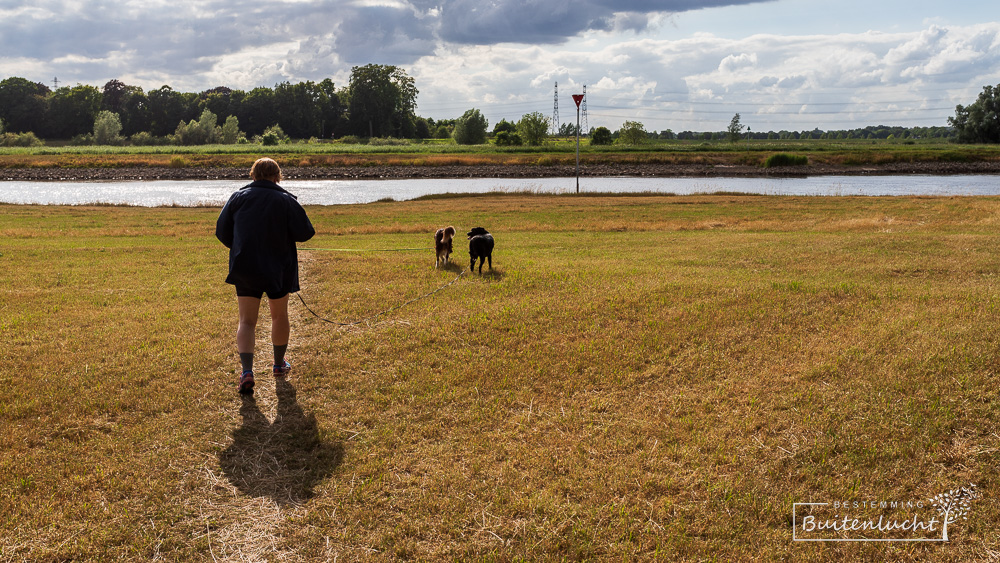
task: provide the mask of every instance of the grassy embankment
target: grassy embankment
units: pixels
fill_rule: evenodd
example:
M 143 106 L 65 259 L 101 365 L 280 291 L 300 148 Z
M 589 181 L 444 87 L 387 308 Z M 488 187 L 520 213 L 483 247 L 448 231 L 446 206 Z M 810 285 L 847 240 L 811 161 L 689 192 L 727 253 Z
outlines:
M 300 143 L 275 146 L 237 145 L 132 147 L 82 146 L 18 148 L 0 148 L 0 169 L 27 167 L 97 168 L 137 166 L 182 167 L 249 167 L 255 158 L 263 154 L 274 156 L 283 166 L 385 166 L 498 165 L 575 165 L 575 142 L 560 138 L 540 147 L 497 148 L 491 145 L 462 146 L 451 143 L 426 142 L 394 146 L 348 145 L 337 143 Z M 946 163 L 1000 161 L 1000 147 L 993 145 L 972 146 L 930 141 L 911 142 L 806 140 L 802 141 L 754 141 L 749 144 L 722 142 L 660 142 L 634 147 L 590 147 L 585 142 L 581 149 L 581 164 L 690 164 L 762 166 L 768 157 L 777 153 L 786 153 L 808 157 L 809 164 L 854 166 L 900 163 Z
M 261 375 L 256 402 L 243 402 L 235 392 L 234 299 L 223 279 L 227 252 L 212 237 L 217 208 L 169 209 L 3 206 L 0 215 L 3 299 L 0 303 L 0 451 L 0 559 L 301 559 L 754 560 L 986 560 L 1000 551 L 997 367 L 1000 357 L 997 198 L 596 197 L 500 195 L 308 209 L 320 233 L 307 246 L 369 249 L 425 247 L 435 227 L 486 225 L 498 239 L 492 274 L 468 276 L 442 292 L 363 326 L 339 330 L 312 318 L 293 302 L 293 377 L 282 386 Z M 923 500 L 971 481 L 984 493 L 968 518 L 950 526 L 950 543 L 792 543 L 792 502 Z M 459 268 L 435 272 L 430 249 L 418 252 L 302 252 L 304 294 L 314 308 L 335 319 L 356 320 L 453 280 Z M 468 260 L 460 242 L 455 263 Z

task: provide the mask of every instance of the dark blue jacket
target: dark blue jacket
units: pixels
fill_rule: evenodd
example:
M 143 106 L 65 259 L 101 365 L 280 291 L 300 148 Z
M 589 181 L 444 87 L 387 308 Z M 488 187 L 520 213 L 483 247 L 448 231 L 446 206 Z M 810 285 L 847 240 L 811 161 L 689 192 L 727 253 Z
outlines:
M 229 273 L 225 282 L 254 290 L 261 290 L 271 293 L 293 293 L 299 291 L 297 252 L 295 243 L 308 241 L 315 233 L 313 226 L 296 198 L 275 183 L 268 181 L 255 181 L 232 195 L 222 210 L 217 221 L 216 236 L 229 250 Z

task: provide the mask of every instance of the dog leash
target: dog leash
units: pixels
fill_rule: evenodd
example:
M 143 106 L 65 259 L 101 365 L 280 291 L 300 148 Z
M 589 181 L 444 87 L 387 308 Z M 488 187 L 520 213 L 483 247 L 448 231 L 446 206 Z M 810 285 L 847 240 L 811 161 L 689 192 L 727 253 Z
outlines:
M 433 247 L 405 248 L 381 249 L 357 249 L 335 248 L 321 248 L 301 247 L 297 250 L 310 251 L 324 251 L 347 252 L 390 252 L 426 250 L 433 250 Z
M 456 283 L 469 269 L 465 269 L 454 278 L 454 279 L 426 294 L 416 297 L 396 306 L 365 318 L 352 322 L 339 322 L 328 319 L 321 316 L 311 309 L 304 299 L 300 290 L 296 293 L 303 305 L 313 316 L 326 323 L 338 326 L 353 326 L 361 324 L 391 312 L 402 308 L 415 302 L 429 297 Z

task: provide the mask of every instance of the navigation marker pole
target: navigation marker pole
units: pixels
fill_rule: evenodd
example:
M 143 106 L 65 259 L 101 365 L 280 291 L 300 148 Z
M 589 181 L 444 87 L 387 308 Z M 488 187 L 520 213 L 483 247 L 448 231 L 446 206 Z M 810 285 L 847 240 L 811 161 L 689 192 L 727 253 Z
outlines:
M 576 143 L 576 193 L 579 193 L 579 187 L 580 149 L 580 105 L 584 98 L 584 95 L 572 95 L 573 99 L 576 105 L 577 111 Z

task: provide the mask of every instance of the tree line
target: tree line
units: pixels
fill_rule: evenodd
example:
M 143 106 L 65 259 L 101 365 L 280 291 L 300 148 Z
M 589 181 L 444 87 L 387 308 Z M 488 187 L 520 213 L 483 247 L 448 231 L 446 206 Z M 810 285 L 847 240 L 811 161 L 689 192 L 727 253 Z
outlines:
M 348 86 L 338 88 L 330 78 L 318 82 L 280 83 L 273 88 L 259 87 L 246 91 L 221 86 L 196 93 L 177 91 L 167 85 L 150 91 L 113 79 L 100 88 L 81 84 L 53 89 L 21 77 L 10 77 L 0 81 L 0 133 L 81 142 L 115 142 L 127 138 L 135 144 L 228 142 L 345 137 L 452 138 L 462 144 L 486 143 L 488 124 L 478 109 L 471 109 L 457 119 L 436 121 L 415 115 L 417 90 L 413 79 L 397 66 L 371 64 L 352 68 Z M 591 144 L 636 144 L 646 139 L 689 140 L 755 139 L 760 140 L 823 139 L 951 139 L 960 142 L 1000 142 L 1000 87 L 986 86 L 977 101 L 968 106 L 958 106 L 947 127 L 897 127 L 880 125 L 833 131 L 752 131 L 740 124 L 738 113 L 728 131 L 712 132 L 674 131 L 647 132 L 639 122 L 627 122 L 614 133 L 601 126 L 590 131 Z M 497 145 L 540 144 L 547 136 L 550 119 L 534 111 L 515 123 L 502 120 L 491 131 Z M 577 126 L 562 124 L 559 135 L 575 135 Z
M 178 137 L 192 122 L 199 123 L 208 111 L 221 123 L 235 119 L 241 133 L 249 137 L 261 136 L 277 127 L 287 136 L 300 139 L 341 137 L 347 135 L 370 137 L 432 137 L 434 122 L 415 116 L 417 90 L 412 79 L 401 68 L 384 65 L 353 67 L 349 85 L 338 88 L 331 79 L 296 83 L 282 82 L 272 88 L 260 87 L 247 91 L 222 86 L 196 93 L 177 91 L 167 85 L 148 91 L 115 79 L 108 82 L 101 88 L 81 84 L 53 89 L 44 84 L 19 77 L 9 77 L 0 82 L 0 128 L 7 133 L 30 133 L 45 139 L 76 139 L 94 134 L 97 119 L 104 111 L 117 116 L 121 135 L 130 138 L 140 134 L 156 138 Z

